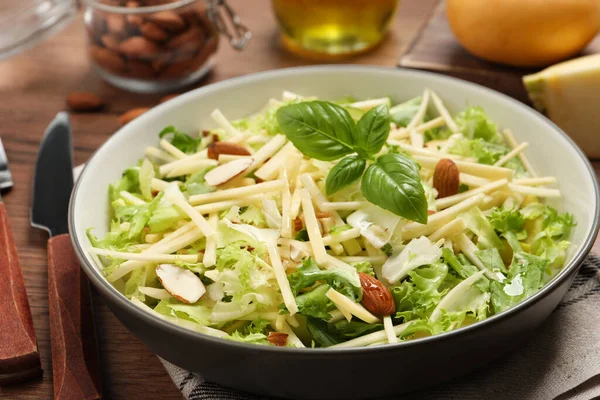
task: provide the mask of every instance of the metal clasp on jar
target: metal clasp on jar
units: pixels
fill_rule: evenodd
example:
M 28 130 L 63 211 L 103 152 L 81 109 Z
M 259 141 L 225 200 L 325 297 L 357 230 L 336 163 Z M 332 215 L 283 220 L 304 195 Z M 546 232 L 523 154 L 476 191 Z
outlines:
M 242 24 L 239 17 L 230 5 L 224 0 L 209 0 L 208 5 L 207 14 L 211 21 L 217 28 L 219 32 L 227 37 L 232 47 L 238 50 L 244 49 L 251 38 L 251 31 L 243 24 Z

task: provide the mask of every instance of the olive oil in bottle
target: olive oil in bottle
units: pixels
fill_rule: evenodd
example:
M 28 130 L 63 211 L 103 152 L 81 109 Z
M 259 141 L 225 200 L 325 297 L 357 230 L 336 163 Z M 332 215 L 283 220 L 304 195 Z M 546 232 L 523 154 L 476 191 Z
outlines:
M 288 49 L 305 56 L 321 58 L 332 58 L 359 53 L 374 47 L 384 36 L 398 8 L 399 0 L 272 0 L 274 11 L 280 27 L 283 43 Z

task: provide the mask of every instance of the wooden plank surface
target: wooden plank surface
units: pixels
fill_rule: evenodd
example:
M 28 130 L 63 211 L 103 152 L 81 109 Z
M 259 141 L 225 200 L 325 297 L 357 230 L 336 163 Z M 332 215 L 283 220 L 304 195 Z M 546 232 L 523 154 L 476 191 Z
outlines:
M 399 66 L 441 73 L 468 80 L 491 88 L 500 91 L 527 103 L 529 99 L 522 83 L 523 75 L 535 72 L 541 69 L 530 69 L 504 66 L 485 61 L 472 55 L 460 45 L 453 35 L 445 15 L 445 8 L 444 3 L 440 2 L 432 14 L 428 22 L 423 26 L 423 30 L 419 36 L 399 60 Z M 582 55 L 600 52 L 600 35 L 587 46 Z
M 56 114 L 64 109 L 64 100 L 67 93 L 74 90 L 93 91 L 107 100 L 110 106 L 101 113 L 72 115 L 76 164 L 83 163 L 118 127 L 117 116 L 129 108 L 155 105 L 161 95 L 142 95 L 126 93 L 106 84 L 89 69 L 82 19 L 80 15 L 66 30 L 44 43 L 8 60 L 0 61 L 0 131 L 9 159 L 15 183 L 15 188 L 4 196 L 24 273 L 44 370 L 43 378 L 17 386 L 0 388 L 0 399 L 50 399 L 52 395 L 52 383 L 48 313 L 46 260 L 46 233 L 29 227 L 29 211 L 32 175 L 38 144 L 46 127 Z M 104 389 L 107 399 L 182 399 L 180 395 L 156 357 L 147 350 L 110 312 L 96 294 L 95 303 Z M 312 63 L 281 50 L 269 0 L 229 0 L 254 35 L 248 49 L 240 53 L 233 50 L 223 41 L 219 50 L 216 67 L 212 73 L 197 86 L 249 73 Z M 428 16 L 436 0 L 404 0 L 388 38 L 374 51 L 345 62 L 394 66 Z

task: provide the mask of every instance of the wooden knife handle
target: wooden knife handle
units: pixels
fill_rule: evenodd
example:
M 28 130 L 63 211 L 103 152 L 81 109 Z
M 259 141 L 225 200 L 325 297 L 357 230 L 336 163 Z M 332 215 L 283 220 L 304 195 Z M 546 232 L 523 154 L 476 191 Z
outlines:
M 62 400 L 90 400 L 101 399 L 101 383 L 92 306 L 88 281 L 81 268 L 73 249 L 70 237 L 67 233 L 51 238 L 48 243 L 48 285 L 50 312 L 50 325 L 52 356 L 52 364 L 54 387 L 54 398 Z
M 23 278 L 12 233 L 9 227 L 6 209 L 4 203 L 0 202 L 0 385 L 19 382 L 37 376 L 42 372 L 35 333 Z

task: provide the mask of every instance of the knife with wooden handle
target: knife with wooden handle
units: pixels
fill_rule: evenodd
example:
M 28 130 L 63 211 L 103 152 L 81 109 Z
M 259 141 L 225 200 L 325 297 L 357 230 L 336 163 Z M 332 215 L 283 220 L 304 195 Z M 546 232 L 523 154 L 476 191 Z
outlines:
M 50 325 L 54 387 L 54 398 L 64 400 L 91 400 L 102 399 L 101 382 L 92 305 L 89 285 L 73 249 L 71 239 L 68 233 L 68 204 L 73 185 L 72 141 L 70 125 L 67 113 L 59 113 L 47 130 L 41 143 L 36 164 L 31 215 L 31 226 L 46 230 L 50 235 L 48 243 L 48 291 L 50 310 Z
M 35 332 L 23 278 L 12 233 L 10 229 L 5 205 L 0 200 L 0 308 L 1 312 L 0 333 L 0 385 L 13 384 L 38 376 L 42 373 Z
M 16 383 L 38 376 L 42 373 L 39 353 L 25 286 L 12 233 L 10 227 L 6 208 L 0 195 L 0 337 L 0 385 L 4 385 Z M 8 165 L 8 161 L 0 139 L 0 190 L 12 188 L 13 184 L 12 178 Z

